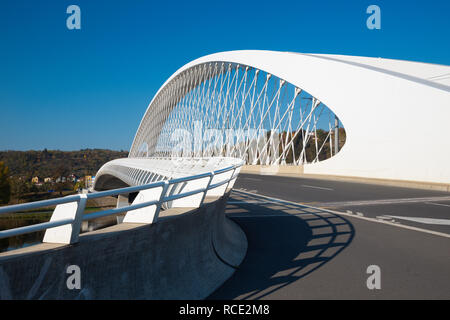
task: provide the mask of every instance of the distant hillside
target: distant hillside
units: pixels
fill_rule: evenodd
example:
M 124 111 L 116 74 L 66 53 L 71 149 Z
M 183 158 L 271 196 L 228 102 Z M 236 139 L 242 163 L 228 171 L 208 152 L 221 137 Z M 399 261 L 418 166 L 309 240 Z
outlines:
M 3 161 L 9 168 L 11 175 L 17 177 L 21 176 L 28 178 L 36 175 L 40 178 L 66 176 L 74 174 L 78 177 L 89 175 L 95 175 L 99 168 L 105 163 L 114 159 L 128 157 L 128 151 L 117 151 L 102 149 L 87 149 L 76 151 L 71 151 L 49 150 L 45 149 L 41 151 L 0 151 L 0 161 Z

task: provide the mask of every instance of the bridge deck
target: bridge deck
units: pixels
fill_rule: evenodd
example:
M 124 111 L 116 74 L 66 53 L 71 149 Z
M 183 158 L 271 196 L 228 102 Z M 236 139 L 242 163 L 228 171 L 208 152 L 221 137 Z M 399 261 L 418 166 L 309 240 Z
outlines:
M 281 202 L 254 194 L 242 193 L 236 190 L 228 203 L 227 214 L 242 227 L 248 237 L 248 249 L 247 256 L 238 270 L 223 286 L 210 296 L 211 299 L 379 299 L 424 298 L 449 299 L 450 273 L 450 258 L 448 251 L 450 244 L 450 237 L 409 229 L 409 226 L 382 223 L 362 217 L 335 214 L 319 209 L 315 209 L 288 202 Z M 369 265 L 378 265 L 381 269 L 381 290 L 368 290 L 366 282 L 369 275 L 366 271 Z M 249 186 L 258 181 L 244 180 L 252 177 L 242 175 L 236 183 L 238 187 Z M 285 185 L 290 187 L 292 198 L 296 187 L 292 183 Z M 262 190 L 266 184 L 261 180 L 257 186 Z M 272 177 L 260 177 L 255 179 L 264 179 L 267 184 Z M 395 198 L 399 194 L 390 194 Z

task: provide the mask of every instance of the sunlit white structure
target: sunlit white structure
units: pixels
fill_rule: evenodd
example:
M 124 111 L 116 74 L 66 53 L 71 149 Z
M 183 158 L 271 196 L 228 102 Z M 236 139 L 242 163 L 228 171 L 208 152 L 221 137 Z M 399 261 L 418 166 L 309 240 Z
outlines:
M 450 184 L 450 148 L 448 123 L 450 119 L 450 67 L 422 63 L 374 58 L 265 51 L 234 51 L 209 55 L 188 63 L 172 75 L 162 86 L 150 103 L 134 138 L 129 157 L 108 162 L 97 172 L 94 188 L 97 192 L 0 208 L 1 214 L 57 205 L 50 222 L 0 232 L 0 239 L 47 229 L 43 242 L 76 243 L 82 221 L 127 212 L 124 222 L 154 223 L 163 209 L 201 206 L 206 197 L 220 197 L 231 189 L 244 163 L 271 166 L 303 166 L 306 173 Z M 84 210 L 87 200 L 117 195 L 117 208 L 85 215 Z
M 450 145 L 447 124 L 450 118 L 450 66 L 376 58 L 266 51 L 232 51 L 209 55 L 190 62 L 174 73 L 161 87 L 150 103 L 138 129 L 130 151 L 130 158 L 177 157 L 213 158 L 217 157 L 242 158 L 247 164 L 262 165 L 291 165 L 302 166 L 305 173 L 443 183 L 450 183 Z

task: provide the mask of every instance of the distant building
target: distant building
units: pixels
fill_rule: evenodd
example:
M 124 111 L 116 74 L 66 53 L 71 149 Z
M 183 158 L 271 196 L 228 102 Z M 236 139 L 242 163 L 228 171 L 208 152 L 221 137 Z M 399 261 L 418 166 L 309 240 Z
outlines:
M 84 180 L 85 182 L 85 187 L 88 189 L 93 187 L 95 180 L 95 176 L 85 176 Z
M 59 177 L 56 179 L 56 183 L 65 183 L 67 179 L 65 178 L 67 177 Z

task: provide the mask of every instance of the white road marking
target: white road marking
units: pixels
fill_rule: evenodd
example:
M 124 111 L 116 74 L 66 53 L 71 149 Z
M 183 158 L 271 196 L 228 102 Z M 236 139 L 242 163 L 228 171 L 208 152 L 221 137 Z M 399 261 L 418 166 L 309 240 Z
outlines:
M 334 189 L 330 188 L 320 187 L 316 186 L 304 185 L 300 185 L 303 187 L 318 189 L 323 190 L 334 191 Z
M 450 197 L 446 196 L 442 196 L 440 197 L 416 198 L 412 198 L 390 199 L 370 200 L 356 201 L 331 202 L 325 203 L 318 203 L 318 205 L 329 207 L 341 207 L 353 206 L 376 205 L 396 204 L 409 203 L 418 203 L 422 202 L 427 203 L 431 201 L 450 201 Z
M 426 202 L 426 204 L 436 205 L 437 206 L 441 206 L 450 207 L 450 205 L 446 204 L 434 203 L 430 202 Z
M 429 218 L 415 217 L 395 216 L 388 215 L 387 217 L 410 221 L 424 224 L 439 225 L 450 225 L 450 219 L 441 219 Z
M 276 204 L 276 202 L 270 201 L 228 201 L 227 204 Z
M 395 220 L 390 217 L 382 215 L 383 216 L 376 216 L 376 219 L 385 220 L 390 220 L 392 221 Z
M 262 181 L 262 179 L 250 178 L 243 177 L 242 179 L 249 180 L 258 181 Z
M 314 207 L 307 205 L 294 202 L 266 196 L 253 194 L 254 195 L 261 198 L 270 199 L 274 201 L 278 201 L 282 203 L 286 203 L 323 211 L 338 215 L 351 217 L 357 219 L 393 226 L 404 229 L 411 230 L 443 237 L 450 238 L 450 234 L 445 233 L 411 226 L 399 224 L 394 222 L 386 221 L 379 219 L 366 217 L 362 217 L 347 213 L 318 207 Z M 249 192 L 239 191 L 246 194 L 252 194 Z

